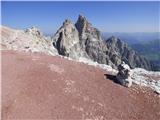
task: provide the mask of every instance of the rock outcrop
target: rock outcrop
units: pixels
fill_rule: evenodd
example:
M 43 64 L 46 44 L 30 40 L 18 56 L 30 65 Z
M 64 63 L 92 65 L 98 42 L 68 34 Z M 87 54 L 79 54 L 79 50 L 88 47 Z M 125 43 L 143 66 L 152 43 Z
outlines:
M 30 27 L 32 28 L 28 28 L 24 31 L 27 33 L 38 37 L 43 37 L 43 34 L 39 29 L 34 26 Z
M 66 19 L 65 22 L 64 22 L 62 27 L 57 31 L 52 40 L 53 41 L 53 45 L 57 48 L 59 54 L 62 55 L 73 58 L 77 59 L 82 56 L 83 56 L 83 51 L 81 50 L 79 38 L 79 34 L 76 28 L 72 22 L 70 20 Z
M 131 77 L 133 73 L 129 66 L 123 62 L 123 63 L 118 66 L 118 73 L 116 77 L 118 81 L 119 81 L 121 85 L 128 87 L 131 87 L 132 83 L 132 81 Z
M 79 33 L 80 43 L 81 43 L 83 47 L 87 47 L 85 45 L 87 41 L 91 41 L 94 42 L 98 41 L 102 41 L 101 34 L 99 30 L 93 27 L 91 23 L 88 22 L 85 16 L 79 15 L 78 19 L 75 25 Z
M 13 29 L 3 26 L 1 26 L 1 42 L 0 44 L 3 46 L 5 46 L 5 49 L 21 50 L 25 51 L 36 52 L 40 52 L 52 55 L 58 55 L 58 54 L 57 50 L 53 47 L 51 40 L 48 39 L 44 36 L 43 36 L 42 32 L 35 27 L 32 27 L 25 30 L 26 31 L 21 30 L 17 30 Z
M 147 59 L 140 55 L 130 47 L 124 42 L 117 38 L 113 36 L 111 37 L 107 40 L 106 41 L 109 51 L 110 58 L 115 65 L 118 66 L 120 62 L 125 61 L 125 63 L 129 65 L 132 68 L 138 67 L 148 69 L 146 70 L 151 70 L 152 68 L 151 64 Z
M 136 52 L 132 49 L 125 43 L 119 39 L 113 36 L 106 41 L 102 39 L 100 31 L 97 28 L 93 27 L 91 23 L 89 23 L 85 16 L 79 15 L 78 19 L 74 26 L 70 20 L 66 20 L 63 24 L 63 25 L 56 33 L 52 40 L 53 40 L 53 44 L 57 49 L 59 53 L 59 54 L 73 58 L 78 59 L 81 57 L 85 57 L 86 58 L 102 64 L 106 64 L 112 66 L 113 68 L 117 68 L 118 64 L 119 65 L 124 61 L 132 68 L 139 67 L 144 68 L 148 70 L 152 70 L 150 62 L 145 59 L 145 58 L 141 56 Z
M 106 64 L 112 65 L 110 64 L 112 63 L 109 59 L 107 53 L 106 55 L 107 48 L 104 41 L 102 40 L 100 31 L 92 26 L 92 24 L 88 22 L 86 18 L 84 16 L 80 15 L 79 16 L 79 17 L 75 25 L 77 29 L 79 32 L 80 46 L 81 44 L 82 49 L 86 52 L 90 59 L 99 63 Z

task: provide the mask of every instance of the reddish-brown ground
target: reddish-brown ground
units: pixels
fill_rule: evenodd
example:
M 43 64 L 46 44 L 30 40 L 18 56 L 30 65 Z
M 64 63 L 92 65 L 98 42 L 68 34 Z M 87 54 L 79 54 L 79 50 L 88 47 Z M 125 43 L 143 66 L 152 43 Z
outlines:
M 108 74 L 107 71 L 102 70 L 98 68 L 80 63 L 75 62 L 59 57 L 48 56 L 43 54 L 34 53 L 30 53 L 10 51 L 2 51 L 2 119 L 4 120 L 8 119 L 31 120 L 53 120 L 57 119 L 70 120 L 89 119 L 98 120 L 155 120 L 160 120 L 160 98 L 154 93 L 150 90 L 142 88 L 141 89 L 135 86 L 131 88 L 126 88 L 118 84 L 114 83 L 110 78 L 110 80 L 103 74 Z

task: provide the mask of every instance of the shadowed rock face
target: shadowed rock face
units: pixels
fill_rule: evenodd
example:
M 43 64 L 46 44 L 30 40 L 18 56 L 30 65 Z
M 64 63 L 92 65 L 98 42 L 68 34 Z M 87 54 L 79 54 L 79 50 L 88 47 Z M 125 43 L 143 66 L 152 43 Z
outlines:
M 122 61 L 126 61 L 124 62 L 126 63 L 132 68 L 139 67 L 144 68 L 150 70 L 152 69 L 150 62 L 145 58 L 142 56 L 141 56 L 135 51 L 131 48 L 124 42 L 117 38 L 113 36 L 110 38 L 109 38 L 106 42 L 110 52 L 112 52 L 112 53 L 109 54 L 112 54 L 113 53 L 112 50 L 113 52 L 114 50 L 114 55 L 117 57 L 112 57 L 113 55 L 110 56 L 110 59 L 111 57 L 113 63 L 117 65 L 116 66 Z M 115 61 L 120 61 L 118 62 Z
M 92 24 L 87 21 L 86 17 L 79 15 L 78 19 L 75 25 L 70 22 L 72 21 L 66 20 L 63 24 L 63 25 L 57 32 L 54 37 L 53 42 L 56 47 L 61 55 L 68 56 L 72 58 L 76 58 L 85 57 L 102 64 L 106 64 L 111 66 L 115 68 L 124 61 L 132 68 L 139 67 L 144 68 L 148 70 L 152 70 L 150 62 L 136 52 L 132 49 L 125 43 L 119 39 L 113 36 L 110 38 L 105 42 L 102 39 L 100 31 L 92 26 Z
M 59 54 L 73 58 L 79 59 L 77 58 L 81 56 L 82 56 L 83 53 L 82 52 L 79 41 L 79 34 L 75 26 L 74 25 L 71 21 L 67 19 L 63 24 L 63 25 L 57 32 L 54 36 L 53 40 L 53 44 L 57 49 L 59 53 Z
M 79 17 L 75 25 L 79 33 L 80 39 L 80 41 L 84 41 L 84 43 L 87 38 L 88 38 L 92 40 L 93 41 L 95 41 L 102 40 L 101 35 L 99 30 L 93 27 L 91 23 L 89 23 L 85 17 L 81 15 L 79 15 Z
M 106 46 L 104 42 L 101 37 L 100 31 L 92 26 L 91 23 L 89 23 L 85 17 L 81 15 L 79 15 L 79 17 L 75 25 L 77 29 L 79 32 L 80 45 L 85 52 L 86 52 L 90 59 L 99 63 L 108 64 L 112 62 L 108 59 L 107 60 L 106 52 L 108 48 Z

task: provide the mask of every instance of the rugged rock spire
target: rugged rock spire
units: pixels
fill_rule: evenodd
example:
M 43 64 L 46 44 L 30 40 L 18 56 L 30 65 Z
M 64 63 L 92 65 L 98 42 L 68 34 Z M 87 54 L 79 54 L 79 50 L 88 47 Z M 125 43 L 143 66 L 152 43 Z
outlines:
M 93 27 L 91 23 L 89 23 L 85 16 L 81 15 L 79 15 L 78 19 L 75 25 L 69 20 L 65 20 L 65 21 L 62 26 L 57 32 L 53 38 L 53 44 L 57 49 L 59 53 L 59 54 L 73 58 L 79 59 L 81 57 L 85 57 L 102 64 L 106 64 L 111 66 L 116 69 L 118 65 L 122 63 L 122 61 L 125 61 L 131 68 L 140 67 L 150 70 L 151 70 L 151 66 L 149 62 L 143 57 L 141 56 L 127 45 L 127 44 L 123 42 L 119 39 L 113 36 L 106 41 L 102 40 L 101 34 L 99 30 L 98 29 Z
M 73 25 L 75 24 L 72 24 L 71 20 L 67 19 L 63 22 L 63 26 L 61 27 L 60 28 L 56 33 L 53 38 L 53 44 L 57 49 L 59 53 L 59 54 L 70 57 L 78 59 L 82 54 L 82 51 L 80 47 L 79 40 L 79 35 L 77 30 L 75 26 Z
M 126 63 L 132 68 L 139 67 L 144 68 L 150 70 L 152 69 L 151 63 L 145 58 L 142 56 L 141 56 L 135 51 L 124 42 L 117 38 L 113 36 L 111 37 L 106 41 L 108 48 L 110 52 L 110 57 L 113 63 L 117 66 L 121 61 L 125 61 L 125 63 Z M 117 56 L 115 57 L 112 56 Z
M 79 15 L 78 19 L 75 25 L 77 29 L 78 30 L 80 35 L 84 32 L 85 32 L 87 26 L 88 27 L 90 25 L 86 18 L 84 16 L 80 15 Z
M 79 32 L 80 44 L 83 50 L 86 52 L 90 59 L 92 59 L 92 60 L 100 63 L 107 64 L 111 63 L 112 62 L 108 59 L 105 58 L 107 57 L 106 54 L 107 48 L 104 42 L 105 41 L 102 41 L 101 35 L 99 30 L 93 27 L 91 23 L 89 23 L 85 17 L 81 15 L 79 15 L 78 19 L 75 25 L 77 29 Z
M 88 38 L 93 40 L 94 41 L 101 40 L 102 39 L 100 33 L 100 31 L 92 26 L 92 24 L 87 21 L 86 17 L 82 16 L 84 15 L 79 15 L 78 19 L 75 25 L 79 33 L 80 39 L 83 40 L 87 39 Z

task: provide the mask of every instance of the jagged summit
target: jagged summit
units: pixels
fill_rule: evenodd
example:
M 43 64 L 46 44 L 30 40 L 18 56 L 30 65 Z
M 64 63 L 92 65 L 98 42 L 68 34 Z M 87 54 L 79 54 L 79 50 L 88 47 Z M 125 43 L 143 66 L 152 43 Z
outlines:
M 76 27 L 79 32 L 79 35 L 83 38 L 84 37 L 85 38 L 88 36 L 84 35 L 84 33 L 89 34 L 90 34 L 94 35 L 96 31 L 99 31 L 97 29 L 93 27 L 91 23 L 89 22 L 88 21 L 85 16 L 81 15 L 79 15 L 77 22 L 75 24 Z
M 81 36 L 83 31 L 84 31 L 85 28 L 87 23 L 88 23 L 85 17 L 81 15 L 79 15 L 77 22 L 75 24 L 76 27 L 79 32 L 80 37 Z
M 124 47 L 128 48 L 130 47 L 126 44 L 128 43 L 126 43 L 118 38 L 119 37 L 113 36 L 112 36 L 106 40 L 106 42 L 108 45 L 115 46 L 117 43 L 118 46 L 117 47 L 121 48 L 122 46 L 126 46 Z
M 144 68 L 150 70 L 152 69 L 152 65 L 151 64 L 147 59 L 140 55 L 134 50 L 126 43 L 118 38 L 117 38 L 113 36 L 108 39 L 106 41 L 109 51 L 112 51 L 113 54 L 114 52 L 113 56 L 115 55 L 118 57 L 113 57 L 114 59 L 114 61 L 119 61 L 119 58 L 121 61 L 125 61 L 125 63 L 126 63 L 132 68 L 139 67 Z
M 84 15 L 80 14 L 78 17 L 77 23 L 80 22 L 80 23 L 84 22 L 89 23 L 87 20 L 87 19 Z
M 82 44 L 83 47 L 84 45 L 87 41 L 87 40 L 92 41 L 101 41 L 102 39 L 100 31 L 96 28 L 92 26 L 93 25 L 89 22 L 88 21 L 85 16 L 81 15 L 79 15 L 77 22 L 76 21 L 75 25 L 79 33 L 80 40 Z
M 72 20 L 66 19 L 63 23 L 63 25 L 61 26 L 53 37 L 52 42 L 53 40 L 53 44 L 57 49 L 59 54 L 73 58 L 78 59 L 81 55 L 82 57 L 82 50 L 80 50 L 79 38 L 79 34 L 75 26 L 71 21 Z
M 45 37 L 39 29 L 35 27 L 28 28 L 24 33 L 24 31 L 18 32 L 19 31 L 10 32 L 8 33 L 14 33 L 9 36 L 12 37 L 11 41 L 7 41 L 8 37 L 6 39 L 5 35 L 3 40 L 5 44 L 10 47 L 14 46 L 15 49 L 25 49 L 34 51 L 38 51 L 42 49 L 45 53 L 48 53 L 48 50 L 53 51 L 50 53 L 57 53 L 57 50 L 60 55 L 61 55 L 69 57 L 76 59 L 84 58 L 87 59 L 97 62 L 101 64 L 105 64 L 109 65 L 114 68 L 118 68 L 116 67 L 123 61 L 128 64 L 131 68 L 139 67 L 144 68 L 148 70 L 152 69 L 150 62 L 128 46 L 125 42 L 121 41 L 120 39 L 113 36 L 106 41 L 103 41 L 101 36 L 101 32 L 96 28 L 91 25 L 87 20 L 85 16 L 81 15 L 80 14 L 77 21 L 75 24 L 70 21 L 72 20 L 66 19 L 56 33 L 52 38 L 52 40 L 48 41 L 47 41 Z
M 113 41 L 118 41 L 116 40 L 120 39 L 115 36 L 110 36 L 112 37 L 108 38 L 108 40 Z
M 78 58 L 83 57 L 87 58 L 102 64 L 106 64 L 111 66 L 116 69 L 118 65 L 123 61 L 125 61 L 131 68 L 140 67 L 150 70 L 151 70 L 151 66 L 149 62 L 144 58 L 142 57 L 136 52 L 132 49 L 124 42 L 114 36 L 111 36 L 107 41 L 103 41 L 101 36 L 101 32 L 96 28 L 92 26 L 92 24 L 88 21 L 86 17 L 82 15 L 79 15 L 77 22 L 74 24 L 76 25 L 72 24 L 71 20 L 67 19 L 65 21 L 62 26 L 56 33 L 53 40 L 53 43 L 61 55 L 67 56 L 78 59 Z
M 83 14 L 79 14 L 78 19 L 83 18 L 81 19 L 86 19 L 86 18 Z
M 30 28 L 28 28 L 24 31 L 27 33 L 41 37 L 43 36 L 43 33 L 39 30 L 41 29 L 36 28 L 38 27 L 33 26 Z
M 63 26 L 65 26 L 69 24 L 72 24 L 72 21 L 70 19 L 66 19 L 63 23 Z

